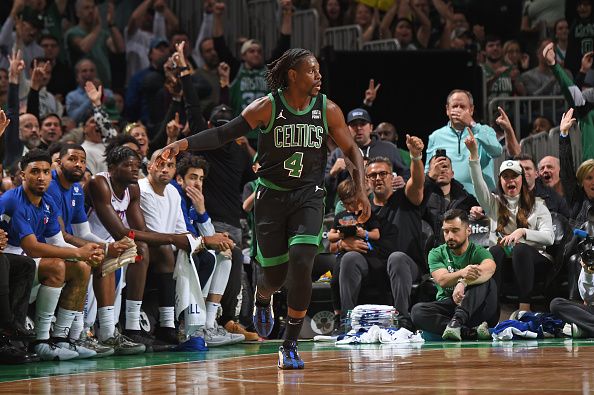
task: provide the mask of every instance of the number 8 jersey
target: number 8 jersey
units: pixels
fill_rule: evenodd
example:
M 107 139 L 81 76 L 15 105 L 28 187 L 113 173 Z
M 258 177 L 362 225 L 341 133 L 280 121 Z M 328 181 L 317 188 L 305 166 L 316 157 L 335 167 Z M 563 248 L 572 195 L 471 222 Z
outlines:
M 286 101 L 281 90 L 277 92 L 268 94 L 272 104 L 271 119 L 267 128 L 261 131 L 258 142 L 258 161 L 261 166 L 257 174 L 262 184 L 272 189 L 283 190 L 293 190 L 308 186 L 324 186 L 324 174 L 327 158 L 327 148 L 326 144 L 328 133 L 326 114 L 326 96 L 322 94 L 312 97 L 309 105 L 302 112 L 292 108 Z

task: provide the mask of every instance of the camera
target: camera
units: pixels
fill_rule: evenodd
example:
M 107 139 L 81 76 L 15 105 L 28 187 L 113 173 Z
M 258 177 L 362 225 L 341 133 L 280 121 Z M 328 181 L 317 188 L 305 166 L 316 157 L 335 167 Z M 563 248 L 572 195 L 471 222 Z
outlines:
M 584 239 L 578 244 L 578 253 L 580 257 L 581 261 L 588 271 L 594 271 L 594 237 L 589 236 Z
M 446 157 L 446 150 L 444 149 L 437 149 L 434 156 L 437 157 Z
M 355 225 L 338 225 L 337 230 L 341 232 L 344 236 L 345 237 L 355 237 L 357 233 L 357 226 Z

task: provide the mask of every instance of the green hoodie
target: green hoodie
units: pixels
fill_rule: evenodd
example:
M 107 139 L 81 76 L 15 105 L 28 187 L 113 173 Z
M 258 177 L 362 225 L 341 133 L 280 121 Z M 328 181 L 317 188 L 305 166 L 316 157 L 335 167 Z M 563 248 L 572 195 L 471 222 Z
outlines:
M 574 115 L 578 121 L 581 132 L 582 152 L 582 161 L 592 158 L 594 158 L 594 107 L 587 103 L 580 89 L 568 75 L 560 65 L 557 64 L 551 67 L 553 73 L 559 82 L 564 96 L 569 103 L 569 107 L 573 107 L 575 111 Z

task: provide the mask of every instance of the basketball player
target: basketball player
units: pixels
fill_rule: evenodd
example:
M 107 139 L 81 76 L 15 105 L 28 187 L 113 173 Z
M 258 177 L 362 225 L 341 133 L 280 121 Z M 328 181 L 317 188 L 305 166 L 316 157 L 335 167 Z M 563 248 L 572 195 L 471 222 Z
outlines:
M 283 345 L 279 349 L 278 367 L 282 369 L 302 369 L 304 364 L 297 350 L 297 340 L 310 302 L 312 285 L 311 272 L 321 235 L 325 192 L 323 186 L 324 171 L 326 163 L 328 134 L 332 137 L 354 166 L 350 166 L 356 185 L 356 200 L 361 213 L 358 219 L 363 223 L 370 217 L 370 204 L 365 192 L 363 159 L 351 136 L 340 108 L 321 93 L 321 77 L 317 60 L 311 52 L 303 49 L 290 49 L 268 67 L 267 80 L 272 93 L 251 103 L 238 117 L 224 125 L 203 131 L 165 147 L 161 156 L 164 160 L 185 150 L 197 151 L 214 149 L 257 128 L 261 129 L 258 147 L 260 168 L 257 174 L 259 178 L 256 192 L 255 215 L 258 250 L 257 259 L 263 269 L 257 287 L 254 323 L 259 334 L 264 337 L 270 336 L 274 323 L 270 298 L 285 282 L 288 289 L 288 316 Z
M 129 234 L 130 230 L 134 230 L 136 243 L 141 260 L 128 266 L 126 273 L 126 319 L 124 335 L 133 341 L 145 345 L 147 349 L 157 351 L 157 345 L 152 338 L 142 332 L 140 326 L 140 309 L 142 302 L 149 260 L 148 246 L 174 245 L 178 248 L 188 250 L 190 246 L 186 234 L 169 234 L 150 232 L 146 227 L 140 204 L 140 192 L 138 182 L 141 160 L 137 153 L 125 146 L 118 146 L 107 153 L 106 160 L 108 167 L 108 172 L 97 174 L 89 183 L 89 191 L 88 195 L 91 199 L 93 209 L 89 217 L 89 221 L 94 234 L 105 240 L 119 239 Z M 113 273 L 104 277 L 97 276 L 94 280 L 97 300 L 99 325 L 98 338 L 102 342 L 112 343 L 118 335 L 115 326 L 116 315 L 114 309 L 115 293 L 115 276 Z M 168 299 L 175 297 L 175 281 L 172 277 L 166 280 L 162 278 L 158 291 Z M 202 246 L 211 244 L 210 238 L 203 238 Z M 159 349 L 170 348 L 161 343 Z M 225 237 L 226 241 L 232 242 Z

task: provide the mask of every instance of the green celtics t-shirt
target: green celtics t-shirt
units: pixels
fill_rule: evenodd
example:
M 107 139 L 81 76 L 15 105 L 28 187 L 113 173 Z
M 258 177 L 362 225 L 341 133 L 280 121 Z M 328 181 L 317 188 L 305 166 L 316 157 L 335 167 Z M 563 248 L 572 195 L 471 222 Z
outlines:
M 506 71 L 498 76 L 492 83 L 488 89 L 488 101 L 494 98 L 499 97 L 507 97 L 512 95 L 513 91 L 513 85 L 512 81 L 511 76 L 512 67 L 510 66 Z M 496 71 L 488 65 L 484 63 L 483 68 L 484 75 L 486 80 L 488 80 L 495 75 Z
M 263 67 L 258 69 L 246 69 L 242 64 L 235 78 L 230 86 L 230 97 L 231 105 L 237 117 L 249 104 L 255 100 L 268 94 L 269 92 L 265 77 L 267 68 Z M 246 136 L 249 139 L 257 139 L 259 130 L 256 129 L 249 132 Z
M 459 256 L 455 255 L 450 248 L 448 248 L 447 244 L 443 244 L 431 250 L 429 254 L 428 261 L 429 268 L 431 273 L 439 269 L 445 269 L 450 273 L 460 270 L 469 265 L 477 265 L 486 259 L 493 259 L 491 253 L 483 247 L 470 242 L 468 247 L 465 253 Z M 437 290 L 436 300 L 442 300 L 450 298 L 453 292 L 453 287 L 443 288 L 435 283 Z

